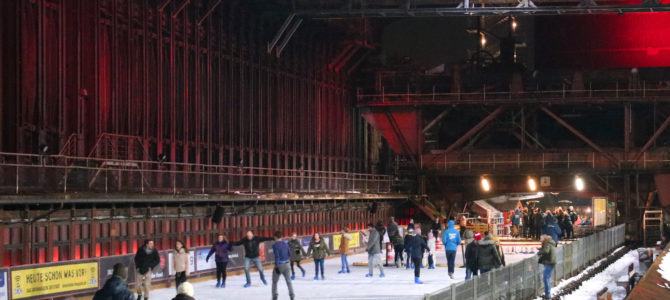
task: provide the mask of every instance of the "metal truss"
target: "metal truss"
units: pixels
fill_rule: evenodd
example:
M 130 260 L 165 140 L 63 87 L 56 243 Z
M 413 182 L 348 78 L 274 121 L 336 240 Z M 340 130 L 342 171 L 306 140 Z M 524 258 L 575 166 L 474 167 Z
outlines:
M 639 5 L 627 5 L 623 4 L 607 5 L 599 5 L 593 0 L 567 1 L 543 0 L 508 0 L 474 1 L 465 0 L 461 1 L 425 1 L 418 5 L 415 1 L 380 1 L 383 3 L 366 3 L 357 7 L 351 4 L 340 8 L 319 8 L 298 5 L 295 13 L 302 16 L 327 19 L 352 18 L 366 17 L 371 18 L 437 17 L 446 16 L 514 15 L 574 15 L 597 14 L 616 14 L 650 12 L 665 12 L 670 11 L 670 5 L 663 5 L 656 0 L 644 1 Z M 367 1 L 371 2 L 381 2 L 379 1 Z M 400 4 L 394 2 L 405 2 Z

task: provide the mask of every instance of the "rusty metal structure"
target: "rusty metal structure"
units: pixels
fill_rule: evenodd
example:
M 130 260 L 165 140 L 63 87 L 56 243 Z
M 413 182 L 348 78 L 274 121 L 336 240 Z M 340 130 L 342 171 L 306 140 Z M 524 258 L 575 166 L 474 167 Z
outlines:
M 211 244 L 214 232 L 222 232 L 237 240 L 247 228 L 268 236 L 275 230 L 304 234 L 339 231 L 344 225 L 353 228 L 390 216 L 394 203 L 408 197 L 391 194 L 393 181 L 389 174 L 377 174 L 367 155 L 376 151 L 369 146 L 370 129 L 355 107 L 355 92 L 347 73 L 333 71 L 327 64 L 337 56 L 336 45 L 345 37 L 329 25 L 297 18 L 291 24 L 284 19 L 291 13 L 283 5 L 271 10 L 261 10 L 257 1 L 185 0 L 24 0 L 0 2 L 0 194 L 0 261 L 3 266 L 48 262 L 131 253 L 144 238 L 154 238 L 162 248 L 169 248 L 178 237 L 194 247 Z M 210 221 L 216 206 L 226 207 L 222 223 Z

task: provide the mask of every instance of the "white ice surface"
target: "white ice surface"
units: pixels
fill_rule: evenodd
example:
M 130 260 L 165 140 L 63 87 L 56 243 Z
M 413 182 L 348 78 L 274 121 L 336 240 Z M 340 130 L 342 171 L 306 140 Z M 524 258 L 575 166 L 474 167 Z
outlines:
M 627 278 L 628 268 L 631 263 L 634 264 L 635 270 L 639 273 L 639 254 L 637 250 L 632 250 L 610 265 L 604 270 L 588 280 L 582 283 L 581 287 L 570 294 L 563 297 L 562 299 L 571 300 L 584 300 L 597 299 L 596 295 L 603 287 L 607 287 L 608 291 L 613 293 L 613 299 L 624 299 L 626 296 L 625 288 L 616 285 L 617 280 L 623 276 Z
M 414 274 L 412 269 L 397 268 L 394 266 L 384 267 L 386 278 L 379 278 L 378 269 L 374 271 L 374 278 L 365 278 L 368 267 L 350 266 L 351 274 L 337 274 L 341 267 L 339 255 L 325 261 L 325 281 L 320 280 L 314 281 L 314 264 L 310 262 L 303 265 L 306 271 L 305 278 L 300 277 L 300 272 L 296 266 L 296 279 L 292 282 L 297 299 L 420 299 L 427 293 L 436 291 L 457 282 L 463 281 L 465 276 L 465 268 L 455 268 L 455 280 L 449 279 L 447 268 L 438 266 L 434 270 L 421 269 L 421 279 L 426 284 L 420 285 L 414 284 Z M 199 300 L 210 299 L 271 299 L 271 270 L 263 271 L 269 285 L 263 286 L 256 271 L 251 272 L 252 287 L 244 288 L 245 280 L 245 275 L 228 276 L 225 289 L 215 289 L 216 280 L 194 283 L 195 298 Z M 151 299 L 168 300 L 175 296 L 175 287 L 151 291 Z M 535 254 L 505 254 L 506 263 L 510 264 Z M 279 299 L 289 299 L 286 284 L 281 277 L 278 283 Z M 367 253 L 351 255 L 348 260 L 350 265 L 356 262 L 367 262 Z M 437 264 L 446 265 L 446 256 L 444 250 L 437 250 Z M 462 264 L 462 255 L 460 249 L 456 256 L 456 265 Z

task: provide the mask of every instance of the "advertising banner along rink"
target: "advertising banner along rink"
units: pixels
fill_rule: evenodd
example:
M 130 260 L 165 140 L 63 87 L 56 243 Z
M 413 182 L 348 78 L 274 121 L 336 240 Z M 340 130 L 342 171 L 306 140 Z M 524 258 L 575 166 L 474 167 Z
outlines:
M 8 275 L 8 270 L 6 269 L 0 269 L 0 300 L 7 300 L 9 299 L 8 288 L 8 282 L 9 284 Z
M 50 295 L 94 289 L 99 287 L 98 277 L 99 273 L 97 261 L 87 261 L 89 262 L 65 263 L 40 266 L 22 267 L 11 269 L 10 273 L 11 279 L 11 287 L 12 299 L 20 299 L 41 298 L 45 295 Z
M 350 232 L 349 235 L 351 235 L 352 239 L 348 242 L 350 250 L 351 249 L 352 249 L 360 247 L 360 236 L 359 232 Z M 339 250 L 340 244 L 341 244 L 342 234 L 334 234 L 333 237 L 333 250 Z

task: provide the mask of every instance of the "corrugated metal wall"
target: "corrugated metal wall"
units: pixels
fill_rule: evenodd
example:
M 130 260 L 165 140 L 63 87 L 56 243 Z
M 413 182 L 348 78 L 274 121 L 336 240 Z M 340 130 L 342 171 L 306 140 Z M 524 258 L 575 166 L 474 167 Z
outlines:
M 200 25 L 196 24 L 217 1 L 93 0 L 20 0 L 0 2 L 1 83 L 0 88 L 0 151 L 38 153 L 39 145 L 48 145 L 50 154 L 57 153 L 74 135 L 77 145 L 68 155 L 87 156 L 101 134 L 108 133 L 142 137 L 147 159 L 154 160 L 163 152 L 170 161 L 215 164 L 237 164 L 244 160 L 244 165 L 338 171 L 363 171 L 365 123 L 352 105 L 352 92 L 346 75 L 328 69 L 327 64 L 337 53 L 340 38 L 337 29 L 325 31 L 324 24 L 305 21 L 279 58 L 266 53 L 267 45 L 283 21 L 284 15 L 268 15 L 251 6 L 250 1 L 223 1 Z

